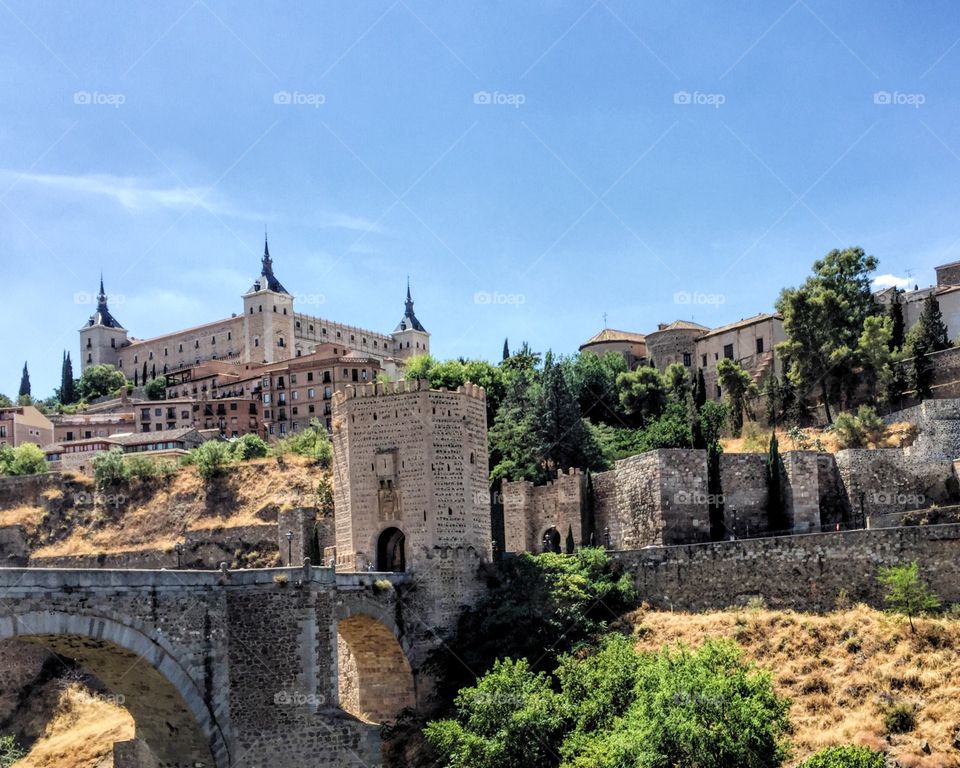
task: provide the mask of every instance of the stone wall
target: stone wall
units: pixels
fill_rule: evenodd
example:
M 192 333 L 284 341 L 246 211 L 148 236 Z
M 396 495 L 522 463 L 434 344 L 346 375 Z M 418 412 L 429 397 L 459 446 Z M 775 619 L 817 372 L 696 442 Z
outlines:
M 919 561 L 921 574 L 947 604 L 960 602 L 960 524 L 812 534 L 673 547 L 650 548 L 640 551 L 612 553 L 614 558 L 632 574 L 642 599 L 654 606 L 684 610 L 705 610 L 745 604 L 752 597 L 762 597 L 770 607 L 821 611 L 833 608 L 842 590 L 852 600 L 882 607 L 882 594 L 876 580 L 878 567 Z
M 504 482 L 502 488 L 507 551 L 542 551 L 545 532 L 552 528 L 558 532 L 561 548 L 565 545 L 567 533 L 572 530 L 575 543 L 579 546 L 589 542 L 590 531 L 585 518 L 585 503 L 586 477 L 578 470 L 572 470 L 568 473 L 559 472 L 557 478 L 539 487 L 528 481 Z
M 29 560 L 30 551 L 27 536 L 23 526 L 18 525 L 0 526 L 0 567 L 16 567 L 26 565 Z
M 763 532 L 769 531 L 770 523 L 768 511 L 769 487 L 767 480 L 767 455 L 759 453 L 723 453 L 720 458 L 720 465 L 724 515 L 726 530 L 737 538 L 747 537 Z

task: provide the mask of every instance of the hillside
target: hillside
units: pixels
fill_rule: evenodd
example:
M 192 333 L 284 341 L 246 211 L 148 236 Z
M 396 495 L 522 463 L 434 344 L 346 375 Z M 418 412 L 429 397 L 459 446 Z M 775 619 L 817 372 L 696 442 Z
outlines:
M 889 751 L 902 768 L 942 768 L 960 766 L 960 619 L 917 621 L 917 635 L 911 634 L 908 623 L 861 605 L 824 615 L 758 609 L 695 614 L 639 611 L 627 617 L 641 650 L 650 650 L 679 641 L 696 647 L 706 638 L 731 638 L 740 644 L 746 657 L 772 672 L 777 690 L 792 699 L 791 718 L 794 728 L 795 764 L 824 746 L 851 742 Z M 884 727 L 882 707 L 901 700 L 916 708 L 916 727 L 912 732 L 888 737 Z M 930 755 L 922 749 L 926 741 Z
M 235 527 L 277 522 L 278 510 L 283 506 L 317 506 L 317 485 L 323 479 L 329 480 L 330 473 L 297 456 L 289 456 L 281 469 L 273 459 L 253 460 L 230 466 L 225 477 L 205 482 L 192 467 L 183 467 L 170 477 L 131 482 L 115 489 L 98 493 L 89 477 L 73 477 L 65 480 L 59 487 L 49 488 L 38 498 L 29 498 L 0 511 L 0 526 L 18 524 L 25 527 L 34 558 L 147 550 L 169 550 L 188 531 L 221 531 Z

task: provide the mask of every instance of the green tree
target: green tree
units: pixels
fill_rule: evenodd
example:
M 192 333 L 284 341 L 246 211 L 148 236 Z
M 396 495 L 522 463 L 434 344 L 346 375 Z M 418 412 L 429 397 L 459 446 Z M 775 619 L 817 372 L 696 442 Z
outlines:
M 624 639 L 606 642 L 594 664 L 580 662 L 560 671 L 565 696 L 578 724 L 562 745 L 563 768 L 597 768 L 695 766 L 702 768 L 777 768 L 788 756 L 789 700 L 775 694 L 771 675 L 744 661 L 738 647 L 733 642 L 709 640 L 695 652 L 681 645 L 652 654 L 642 654 L 635 665 L 626 660 L 630 647 Z
M 145 383 L 145 393 L 148 399 L 153 401 L 158 400 L 165 399 L 167 383 L 166 376 L 160 376 L 151 379 Z
M 269 447 L 267 443 L 257 435 L 251 433 L 242 436 L 232 443 L 232 452 L 236 460 L 241 461 L 266 457 L 269 451 Z
M 538 400 L 533 424 L 538 445 L 538 463 L 552 473 L 558 469 L 578 468 L 582 469 L 595 468 L 600 458 L 600 453 L 595 444 L 591 434 L 580 413 L 580 407 L 569 388 L 562 366 L 548 351 L 545 357 Z
M 145 360 L 142 367 L 142 372 L 140 378 L 140 384 L 145 385 L 148 380 L 148 368 L 147 363 Z
M 31 396 L 31 386 L 27 364 L 25 361 L 22 371 L 22 375 L 18 393 L 18 397 L 22 398 Z
M 651 419 L 655 418 L 663 412 L 667 399 L 663 378 L 656 369 L 647 366 L 643 366 L 634 371 L 619 374 L 616 380 L 620 401 L 627 414 L 634 418 L 634 423 L 642 427 Z
M 691 395 L 691 382 L 688 369 L 680 363 L 671 363 L 666 369 L 663 376 L 664 384 L 668 400 L 675 403 L 686 404 Z
M 473 686 L 461 690 L 456 698 L 457 718 L 430 722 L 424 732 L 426 738 L 442 757 L 449 768 L 549 768 L 556 765 L 554 748 L 564 727 L 565 716 L 562 698 L 552 690 L 550 678 L 544 673 L 533 672 L 527 661 L 506 659 L 496 662 L 493 669 Z
M 59 392 L 59 400 L 61 404 L 68 405 L 76 401 L 75 386 L 71 359 L 69 351 L 64 351 L 62 363 L 61 380 L 61 384 Z
M 723 450 L 720 442 L 723 428 L 728 418 L 728 410 L 725 405 L 710 400 L 698 411 L 698 430 L 707 452 L 708 492 L 710 497 L 709 512 L 711 527 L 711 537 L 715 540 L 722 538 L 725 530 L 720 460 Z
M 859 248 L 848 248 L 842 251 L 834 250 L 813 264 L 813 273 L 800 288 L 789 288 L 782 291 L 776 305 L 777 310 L 782 316 L 788 340 L 778 345 L 789 375 L 801 398 L 819 385 L 828 423 L 832 421 L 830 405 L 831 394 L 837 389 L 834 385 L 849 368 L 852 353 L 862 332 L 864 319 L 878 312 L 871 293 L 869 275 L 877 267 L 877 260 Z
M 572 365 L 571 378 L 582 416 L 592 422 L 618 426 L 624 424 L 624 412 L 618 395 L 617 378 L 620 374 L 628 372 L 626 362 L 622 354 L 613 351 L 600 356 L 589 352 L 582 352 L 573 359 Z
M 893 321 L 889 316 L 875 315 L 864 319 L 862 332 L 858 340 L 858 356 L 862 363 L 861 376 L 865 379 L 869 389 L 871 399 L 885 402 L 890 393 L 890 387 L 893 379 L 891 341 L 893 334 Z
M 739 437 L 742 429 L 747 397 L 755 388 L 753 381 L 749 373 L 740 364 L 723 357 L 717 364 L 717 372 L 718 380 L 728 404 L 732 430 L 734 437 Z
M 306 457 L 321 467 L 329 467 L 332 462 L 333 454 L 331 441 L 325 427 L 321 425 L 318 419 L 314 418 L 310 422 L 309 426 L 301 431 L 293 433 L 276 444 L 275 451 L 279 448 L 281 454 L 285 452 Z
M 694 389 L 693 396 L 694 405 L 697 411 L 703 406 L 707 399 L 707 391 L 702 368 L 698 368 Z
M 568 525 L 568 530 L 565 541 L 565 553 L 568 555 L 572 555 L 575 550 L 575 541 L 572 529 L 572 525 Z
M 533 422 L 539 386 L 535 369 L 518 369 L 511 370 L 506 380 L 505 395 L 488 436 L 490 450 L 491 480 L 516 480 L 525 478 L 536 482 L 547 478 L 538 460 L 538 443 Z
M 210 440 L 190 450 L 186 462 L 196 466 L 199 475 L 205 480 L 209 480 L 220 477 L 226 474 L 228 466 L 234 461 L 234 456 L 228 443 L 217 440 Z
M 681 403 L 671 402 L 662 414 L 648 423 L 645 429 L 639 431 L 639 443 L 642 451 L 664 448 L 693 448 L 693 435 L 688 408 Z
M 114 446 L 107 451 L 99 453 L 93 458 L 92 463 L 96 485 L 100 488 L 116 487 L 129 481 L 131 474 L 130 467 L 124 459 L 124 453 L 122 447 Z
M 903 301 L 904 291 L 895 287 L 888 310 L 887 315 L 890 319 L 891 323 L 891 334 L 889 342 L 889 347 L 891 354 L 904 347 L 906 330 L 903 309 Z
M 880 568 L 877 579 L 881 586 L 885 588 L 884 600 L 890 607 L 891 611 L 908 617 L 912 633 L 916 631 L 913 621 L 914 617 L 941 608 L 942 601 L 920 577 L 918 563 L 914 561 L 906 565 Z
M 510 352 L 509 347 L 508 340 L 509 339 L 505 338 L 503 346 L 502 355 L 502 360 L 507 360 L 510 356 Z
M 776 432 L 774 430 L 771 435 L 767 458 L 766 469 L 768 496 L 768 503 L 767 507 L 771 530 L 776 531 L 786 530 L 787 524 L 783 494 L 782 478 L 783 474 L 783 462 L 780 454 Z
M 937 352 L 949 348 L 950 343 L 946 326 L 943 320 L 939 303 L 932 291 L 924 300 L 918 321 L 910 331 L 910 341 L 915 344 L 920 341 L 927 352 Z
M 127 381 L 123 373 L 111 365 L 99 364 L 87 367 L 82 373 L 79 384 L 80 396 L 87 401 L 116 392 L 119 388 L 127 386 Z
M 886 768 L 886 754 L 863 746 L 844 745 L 824 748 L 799 765 L 798 768 Z
M 14 476 L 38 474 L 46 471 L 47 467 L 44 453 L 35 443 L 25 443 L 15 448 L 6 445 L 0 446 L 0 474 Z

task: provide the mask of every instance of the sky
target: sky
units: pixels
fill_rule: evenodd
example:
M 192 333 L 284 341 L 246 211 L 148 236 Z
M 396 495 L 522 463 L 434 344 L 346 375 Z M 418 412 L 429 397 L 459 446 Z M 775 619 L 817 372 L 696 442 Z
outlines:
M 680 317 L 713 327 L 771 309 L 782 287 L 802 283 L 814 260 L 834 248 L 858 245 L 880 260 L 878 284 L 930 285 L 935 265 L 960 259 L 960 88 L 960 7 L 954 2 L 783 0 L 713 3 L 574 0 L 452 2 L 448 0 L 76 2 L 0 0 L 0 257 L 3 267 L 0 392 L 15 396 L 24 359 L 29 361 L 34 396 L 45 397 L 59 384 L 62 350 L 70 350 L 79 373 L 79 329 L 91 313 L 101 271 L 114 314 L 134 337 L 145 338 L 242 312 L 241 295 L 258 273 L 266 228 L 276 273 L 304 312 L 388 333 L 401 318 L 407 277 L 435 356 L 499 359 L 504 339 L 566 354 L 605 326 L 644 333 Z

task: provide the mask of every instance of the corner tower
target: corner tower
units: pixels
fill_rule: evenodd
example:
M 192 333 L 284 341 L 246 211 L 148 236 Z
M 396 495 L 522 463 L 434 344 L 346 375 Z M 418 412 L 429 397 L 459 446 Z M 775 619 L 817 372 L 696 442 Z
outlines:
M 244 338 L 246 362 L 267 363 L 285 360 L 294 355 L 294 317 L 293 298 L 275 276 L 267 239 L 265 235 L 261 274 L 243 296 L 244 308 Z
M 417 318 L 414 311 L 414 303 L 411 296 L 410 284 L 408 278 L 404 315 L 392 334 L 394 342 L 394 358 L 405 359 L 417 355 L 429 353 L 429 343 L 430 335 L 425 329 Z
M 92 365 L 104 364 L 117 365 L 119 350 L 128 344 L 128 332 L 113 316 L 108 307 L 108 298 L 104 289 L 103 278 L 101 274 L 96 311 L 91 315 L 84 327 L 80 329 L 81 355 L 81 371 Z

